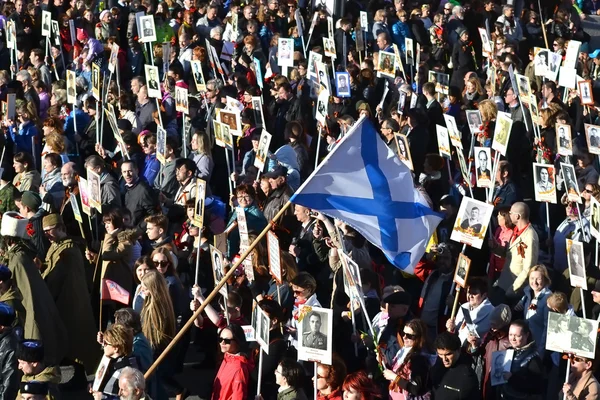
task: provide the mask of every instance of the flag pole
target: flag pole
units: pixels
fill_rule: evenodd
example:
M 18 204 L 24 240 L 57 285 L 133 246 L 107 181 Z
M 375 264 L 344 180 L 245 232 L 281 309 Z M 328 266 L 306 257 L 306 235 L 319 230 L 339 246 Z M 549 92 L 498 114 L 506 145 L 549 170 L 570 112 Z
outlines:
M 156 360 L 144 374 L 145 379 L 147 379 L 154 373 L 158 366 L 166 357 L 169 353 L 177 344 L 186 333 L 200 314 L 201 314 L 207 305 L 210 304 L 217 295 L 219 291 L 234 274 L 239 266 L 250 254 L 257 245 L 264 237 L 271 228 L 270 222 L 231 267 L 218 284 L 214 288 L 211 293 L 207 296 L 200 306 L 194 313 Z M 273 223 L 281 217 L 291 204 L 289 200 L 275 216 L 272 220 Z

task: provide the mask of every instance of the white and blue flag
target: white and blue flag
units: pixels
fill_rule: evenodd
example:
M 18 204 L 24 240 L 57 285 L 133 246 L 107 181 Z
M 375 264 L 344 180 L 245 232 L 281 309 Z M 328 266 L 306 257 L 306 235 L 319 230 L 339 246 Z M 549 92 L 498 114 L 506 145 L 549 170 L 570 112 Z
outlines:
M 430 209 L 422 195 L 414 187 L 411 172 L 386 145 L 368 119 L 361 118 L 292 197 L 291 201 L 341 220 L 354 228 L 373 244 L 382 250 L 392 264 L 408 273 L 413 273 L 414 267 L 423 255 L 429 239 L 442 219 L 442 215 Z

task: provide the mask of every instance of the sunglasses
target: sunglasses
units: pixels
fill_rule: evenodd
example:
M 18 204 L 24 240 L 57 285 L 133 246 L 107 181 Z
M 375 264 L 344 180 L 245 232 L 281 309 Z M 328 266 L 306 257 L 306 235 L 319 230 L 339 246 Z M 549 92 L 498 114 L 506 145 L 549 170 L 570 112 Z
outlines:
M 402 335 L 402 337 L 404 337 L 410 340 L 415 340 L 417 336 L 418 335 L 412 334 L 408 334 L 410 333 L 403 332 Z
M 574 357 L 573 360 L 575 362 L 585 362 L 588 361 L 584 358 L 578 357 Z
M 225 343 L 223 344 L 229 345 L 236 339 L 232 338 L 226 338 L 220 337 L 219 340 L 220 343 Z
M 156 261 L 154 262 L 156 265 L 163 266 L 168 266 L 169 262 L 167 261 Z

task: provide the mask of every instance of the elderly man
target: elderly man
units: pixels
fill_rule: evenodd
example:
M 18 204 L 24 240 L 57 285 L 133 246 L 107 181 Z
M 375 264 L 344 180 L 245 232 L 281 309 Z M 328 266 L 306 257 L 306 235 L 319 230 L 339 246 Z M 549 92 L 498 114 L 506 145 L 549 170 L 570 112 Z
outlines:
M 131 367 L 126 367 L 121 370 L 118 383 L 119 387 L 119 395 L 121 400 L 141 400 L 148 399 L 145 394 L 146 384 L 143 373 L 138 370 Z
M 494 285 L 493 298 L 490 300 L 497 305 L 506 302 L 515 303 L 522 297 L 523 287 L 526 285 L 528 273 L 531 267 L 537 264 L 539 247 L 539 239 L 537 233 L 532 227 L 529 220 L 530 211 L 528 206 L 522 202 L 517 202 L 512 205 L 509 213 L 511 221 L 515 226 L 513 235 L 506 247 L 501 247 L 498 242 L 494 240 L 490 240 L 490 249 L 496 254 L 502 257 L 506 257 L 505 265 L 498 280 Z
M 51 243 L 51 245 L 46 256 L 45 265 L 42 276 L 55 302 L 62 321 L 68 333 L 62 338 L 68 346 L 66 358 L 75 368 L 76 373 L 84 368 L 87 373 L 93 372 L 97 366 L 99 358 L 98 348 L 95 342 L 96 336 L 96 328 L 88 288 L 84 263 L 83 251 L 75 240 L 68 237 L 64 223 L 59 214 L 51 214 L 43 218 L 43 231 Z
M 20 70 L 16 75 L 16 80 L 20 82 L 23 88 L 25 100 L 29 103 L 33 103 L 38 111 L 40 110 L 40 102 L 39 97 L 37 91 L 33 87 L 32 80 L 31 76 L 27 70 Z

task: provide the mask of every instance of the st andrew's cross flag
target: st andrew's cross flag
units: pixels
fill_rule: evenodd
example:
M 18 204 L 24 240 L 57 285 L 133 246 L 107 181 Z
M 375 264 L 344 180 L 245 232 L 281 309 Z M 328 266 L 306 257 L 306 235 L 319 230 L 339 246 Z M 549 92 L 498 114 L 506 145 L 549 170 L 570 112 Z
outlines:
M 430 209 L 422 195 L 414 187 L 411 172 L 386 145 L 368 119 L 361 118 L 292 197 L 292 202 L 321 212 L 331 217 L 339 219 L 353 227 L 369 241 L 382 250 L 391 263 L 405 272 L 412 274 L 417 263 L 423 255 L 429 239 L 442 219 L 442 215 Z
M 112 300 L 118 302 L 122 304 L 128 305 L 130 296 L 129 292 L 115 282 L 111 280 L 107 279 L 101 279 L 101 300 Z

